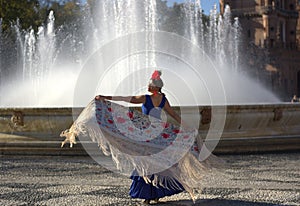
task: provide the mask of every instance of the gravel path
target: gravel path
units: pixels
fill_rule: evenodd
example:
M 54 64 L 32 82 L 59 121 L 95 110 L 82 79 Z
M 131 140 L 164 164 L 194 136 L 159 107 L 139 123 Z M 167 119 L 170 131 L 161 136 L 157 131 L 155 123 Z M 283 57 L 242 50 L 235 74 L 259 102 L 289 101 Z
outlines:
M 78 156 L 74 157 L 66 156 L 5 156 L 1 156 L 0 191 L 0 205 L 70 205 L 75 206 L 80 205 L 144 205 L 140 199 L 131 199 L 128 194 L 129 187 L 132 181 L 129 178 L 112 172 L 105 169 L 91 158 L 87 156 Z M 222 158 L 228 162 L 229 167 L 222 173 L 209 174 L 203 181 L 203 190 L 198 192 L 195 205 L 186 192 L 169 197 L 161 199 L 162 203 L 154 205 L 190 205 L 213 206 L 252 206 L 256 205 L 260 206 L 283 205 L 300 205 L 300 153 L 288 153 L 283 154 L 242 155 L 222 156 Z

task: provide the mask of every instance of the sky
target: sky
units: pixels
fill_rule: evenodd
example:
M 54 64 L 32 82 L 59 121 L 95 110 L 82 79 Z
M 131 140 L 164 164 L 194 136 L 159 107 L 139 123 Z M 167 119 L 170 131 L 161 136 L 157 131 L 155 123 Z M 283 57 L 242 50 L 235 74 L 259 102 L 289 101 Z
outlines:
M 212 9 L 214 4 L 216 4 L 219 12 L 219 0 L 201 0 L 201 6 L 204 11 L 205 14 L 209 14 L 210 10 Z M 170 4 L 170 6 L 173 5 L 175 2 L 180 3 L 185 2 L 185 0 L 167 0 L 169 6 Z

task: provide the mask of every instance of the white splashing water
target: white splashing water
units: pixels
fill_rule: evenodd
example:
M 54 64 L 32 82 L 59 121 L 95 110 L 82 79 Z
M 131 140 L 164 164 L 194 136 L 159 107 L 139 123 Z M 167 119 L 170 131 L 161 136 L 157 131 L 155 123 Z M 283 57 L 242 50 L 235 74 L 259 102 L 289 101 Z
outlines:
M 180 102 L 187 105 L 194 104 L 212 104 L 210 97 L 214 90 L 213 88 L 207 89 L 207 82 L 213 85 L 214 81 L 221 81 L 224 86 L 226 101 L 216 101 L 217 104 L 273 103 L 279 101 L 274 94 L 268 91 L 258 83 L 243 75 L 243 69 L 238 65 L 240 54 L 239 48 L 240 38 L 240 27 L 236 18 L 233 24 L 231 20 L 230 8 L 226 7 L 224 17 L 219 17 L 216 7 L 210 13 L 210 21 L 207 31 L 204 36 L 205 25 L 202 21 L 201 0 L 186 0 L 184 8 L 185 38 L 202 51 L 202 55 L 193 57 L 195 61 L 204 56 L 210 60 L 211 65 L 203 64 L 196 68 L 204 79 L 195 76 L 187 64 L 172 55 L 160 54 L 152 50 L 156 46 L 165 42 L 156 42 L 153 32 L 165 30 L 160 25 L 157 4 L 155 0 L 105 0 L 96 2 L 96 14 L 87 13 L 84 22 L 85 28 L 81 31 L 86 39 L 76 40 L 72 35 L 72 31 L 54 30 L 55 22 L 55 14 L 51 11 L 48 17 L 48 25 L 40 27 L 36 35 L 32 29 L 28 32 L 21 32 L 18 25 L 14 26 L 17 34 L 18 46 L 22 56 L 20 60 L 22 66 L 18 69 L 22 75 L 16 73 L 16 78 L 2 86 L 0 90 L 0 106 L 5 107 L 31 107 L 84 106 L 98 92 L 109 94 L 121 94 L 125 95 L 145 93 L 147 84 L 153 69 L 160 69 L 164 72 L 162 77 L 165 82 L 165 93 L 169 96 L 171 103 L 176 105 L 176 98 L 182 98 Z M 73 105 L 73 94 L 81 70 L 95 52 L 100 51 L 103 46 L 112 41 L 130 34 L 145 31 L 146 49 L 143 54 L 131 54 L 126 58 L 113 62 L 108 71 L 103 71 L 103 75 L 92 93 L 87 92 L 82 95 L 82 105 Z M 219 79 L 205 75 L 204 67 L 210 67 L 218 71 Z M 182 85 L 178 84 L 178 76 L 187 84 L 188 92 L 182 89 Z M 129 49 L 137 47 L 140 42 L 132 41 Z M 185 55 L 194 56 L 193 50 L 185 51 Z M 95 66 L 100 70 L 108 69 L 99 64 Z M 116 52 L 125 48 L 122 42 Z M 86 87 L 88 88 L 90 84 L 87 80 Z M 197 100 L 190 101 L 190 96 Z M 78 49 L 75 45 L 81 45 Z M 72 58 L 67 57 L 69 53 Z M 165 45 L 166 47 L 175 45 Z M 74 51 L 78 53 L 72 55 Z

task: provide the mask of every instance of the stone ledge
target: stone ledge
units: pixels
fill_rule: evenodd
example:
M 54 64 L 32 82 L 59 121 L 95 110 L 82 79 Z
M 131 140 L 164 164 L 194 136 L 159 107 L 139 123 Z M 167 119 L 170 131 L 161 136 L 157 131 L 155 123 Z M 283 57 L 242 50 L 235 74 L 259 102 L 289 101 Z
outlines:
M 32 140 L 30 141 L 12 141 L 0 142 L 0 154 L 3 155 L 88 155 L 85 149 L 87 146 L 89 149 L 89 153 L 96 154 L 98 155 L 102 153 L 98 148 L 96 143 L 89 141 L 84 142 L 84 147 L 79 140 L 76 145 L 73 145 L 73 148 L 69 148 L 69 144 L 66 144 L 62 149 L 60 146 L 62 141 L 36 141 Z M 217 146 L 214 151 L 215 154 L 243 154 L 256 153 L 279 152 L 285 152 L 300 151 L 300 137 L 291 137 L 257 138 L 249 139 L 228 139 L 219 141 Z M 207 144 L 209 145 L 209 141 Z

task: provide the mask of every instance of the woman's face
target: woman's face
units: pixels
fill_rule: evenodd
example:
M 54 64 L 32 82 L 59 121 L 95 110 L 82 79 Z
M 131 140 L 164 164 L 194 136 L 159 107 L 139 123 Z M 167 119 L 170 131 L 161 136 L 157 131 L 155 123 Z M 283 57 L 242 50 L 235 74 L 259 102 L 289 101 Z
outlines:
M 151 85 L 148 85 L 148 91 L 152 93 L 155 92 L 159 91 L 159 88 Z

